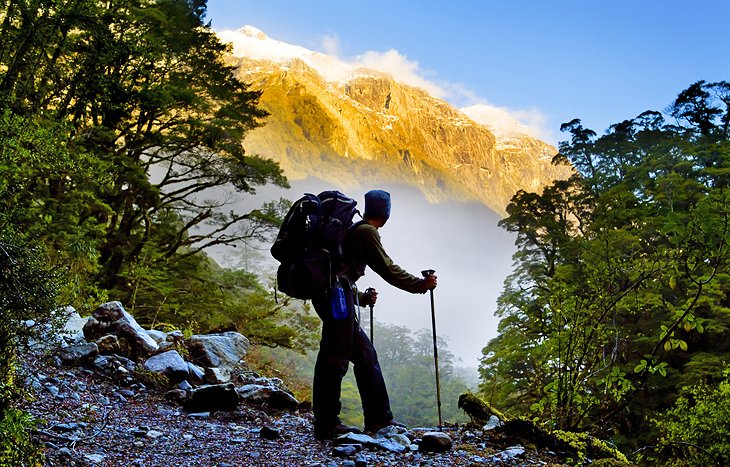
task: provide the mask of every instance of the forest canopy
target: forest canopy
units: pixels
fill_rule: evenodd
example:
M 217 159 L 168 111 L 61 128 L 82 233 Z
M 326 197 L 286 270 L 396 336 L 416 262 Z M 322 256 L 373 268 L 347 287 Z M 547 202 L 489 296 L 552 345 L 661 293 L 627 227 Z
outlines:
M 19 395 L 13 377 L 17 347 L 52 321 L 56 307 L 73 304 L 82 314 L 106 300 L 120 300 L 144 326 L 174 326 L 194 333 L 223 328 L 239 330 L 255 343 L 304 351 L 313 345 L 315 320 L 285 302 L 276 303 L 265 285 L 252 273 L 222 269 L 203 252 L 206 247 L 267 239 L 287 208 L 286 202 L 271 203 L 243 213 L 229 206 L 233 198 L 252 195 L 263 185 L 289 186 L 278 164 L 262 156 L 247 153 L 242 145 L 246 132 L 264 123 L 267 113 L 258 107 L 258 94 L 236 79 L 223 58 L 227 50 L 205 21 L 206 0 L 0 0 L 0 271 L 0 308 L 3 339 L 0 348 L 0 453 L 8 463 L 31 456 L 22 434 L 25 418 L 11 407 Z M 215 196 L 217 189 L 233 195 Z
M 700 399 L 696 395 L 726 390 L 730 313 L 729 225 L 730 221 L 730 83 L 698 81 L 680 93 L 664 113 L 652 110 L 614 125 L 601 137 L 575 119 L 561 127 L 571 138 L 561 144 L 554 163 L 570 163 L 575 170 L 571 179 L 557 181 L 539 193 L 518 192 L 513 198 L 501 226 L 517 235 L 516 265 L 499 300 L 499 335 L 485 346 L 481 363 L 481 393 L 491 404 L 540 421 L 548 427 L 587 432 L 614 439 L 623 448 L 634 449 L 663 440 L 656 449 L 642 452 L 646 458 L 671 454 L 701 464 L 713 456 L 722 464 L 727 464 L 728 435 L 703 439 L 682 439 L 677 428 L 675 402 L 685 407 Z M 727 411 L 720 404 L 713 418 L 728 426 Z

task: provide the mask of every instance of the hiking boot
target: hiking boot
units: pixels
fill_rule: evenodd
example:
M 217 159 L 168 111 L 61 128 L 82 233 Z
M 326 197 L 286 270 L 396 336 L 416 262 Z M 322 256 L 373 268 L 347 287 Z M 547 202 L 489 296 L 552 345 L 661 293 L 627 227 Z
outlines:
M 395 420 L 391 420 L 386 422 L 369 425 L 365 427 L 365 431 L 369 433 L 376 433 L 382 429 L 391 426 L 407 429 L 406 425 Z
M 357 427 L 349 426 L 342 423 L 337 423 L 334 427 L 330 427 L 325 429 L 319 427 L 315 427 L 314 434 L 316 440 L 322 441 L 327 440 L 331 440 L 341 435 L 348 433 L 354 433 L 358 434 L 363 433 Z

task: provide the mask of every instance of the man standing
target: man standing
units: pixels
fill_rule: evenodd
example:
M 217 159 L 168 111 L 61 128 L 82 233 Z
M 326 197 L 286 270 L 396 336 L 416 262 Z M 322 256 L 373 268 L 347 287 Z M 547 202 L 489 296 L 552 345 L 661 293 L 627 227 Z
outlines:
M 344 246 L 345 267 L 340 276 L 340 282 L 345 290 L 346 314 L 345 318 L 336 319 L 332 312 L 329 293 L 313 298 L 313 305 L 323 322 L 322 337 L 315 367 L 313 387 L 313 408 L 315 419 L 315 437 L 320 440 L 330 439 L 347 432 L 357 432 L 357 428 L 345 426 L 338 417 L 341 409 L 340 397 L 342 380 L 348 370 L 349 362 L 353 363 L 354 372 L 363 407 L 365 430 L 373 433 L 388 425 L 405 426 L 394 420 L 390 407 L 389 398 L 375 349 L 355 318 L 354 303 L 367 306 L 376 302 L 377 294 L 374 290 L 370 293 L 358 293 L 354 283 L 364 274 L 367 265 L 389 283 L 403 290 L 413 293 L 423 293 L 437 286 L 437 278 L 433 275 L 423 278 L 412 275 L 394 263 L 383 248 L 378 229 L 384 226 L 390 216 L 391 204 L 389 193 L 381 190 L 372 190 L 365 194 L 365 212 L 362 221 L 354 225 L 347 234 Z

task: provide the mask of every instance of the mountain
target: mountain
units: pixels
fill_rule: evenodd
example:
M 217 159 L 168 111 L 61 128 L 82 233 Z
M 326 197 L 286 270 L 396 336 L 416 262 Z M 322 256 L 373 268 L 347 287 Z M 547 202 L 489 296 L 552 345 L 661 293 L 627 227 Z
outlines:
M 488 125 L 478 124 L 464 113 L 420 88 L 395 80 L 391 75 L 372 69 L 352 67 L 332 57 L 271 39 L 256 28 L 246 27 L 239 30 L 219 33 L 223 42 L 233 42 L 233 50 L 228 62 L 236 67 L 236 77 L 251 85 L 251 89 L 262 91 L 260 106 L 270 113 L 265 126 L 251 131 L 245 141 L 247 151 L 264 155 L 278 161 L 290 180 L 315 176 L 343 189 L 394 182 L 418 187 L 430 202 L 450 200 L 481 202 L 502 216 L 512 195 L 519 189 L 535 191 L 557 178 L 568 177 L 569 168 L 551 166 L 551 158 L 557 152 L 555 148 L 524 133 L 495 131 Z

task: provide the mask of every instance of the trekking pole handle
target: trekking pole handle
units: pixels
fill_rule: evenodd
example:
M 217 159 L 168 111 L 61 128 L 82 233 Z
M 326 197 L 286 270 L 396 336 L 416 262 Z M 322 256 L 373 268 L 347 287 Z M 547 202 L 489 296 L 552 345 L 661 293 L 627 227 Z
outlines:
M 422 274 L 424 278 L 427 277 L 434 275 L 436 271 L 432 269 L 429 269 L 421 271 L 421 275 Z
M 370 339 L 371 343 L 373 342 L 374 338 L 373 332 L 374 324 L 373 309 L 374 305 L 373 306 L 372 300 L 369 306 L 370 310 Z M 366 289 L 365 293 L 368 294 L 372 294 L 375 290 L 374 288 L 370 287 Z

